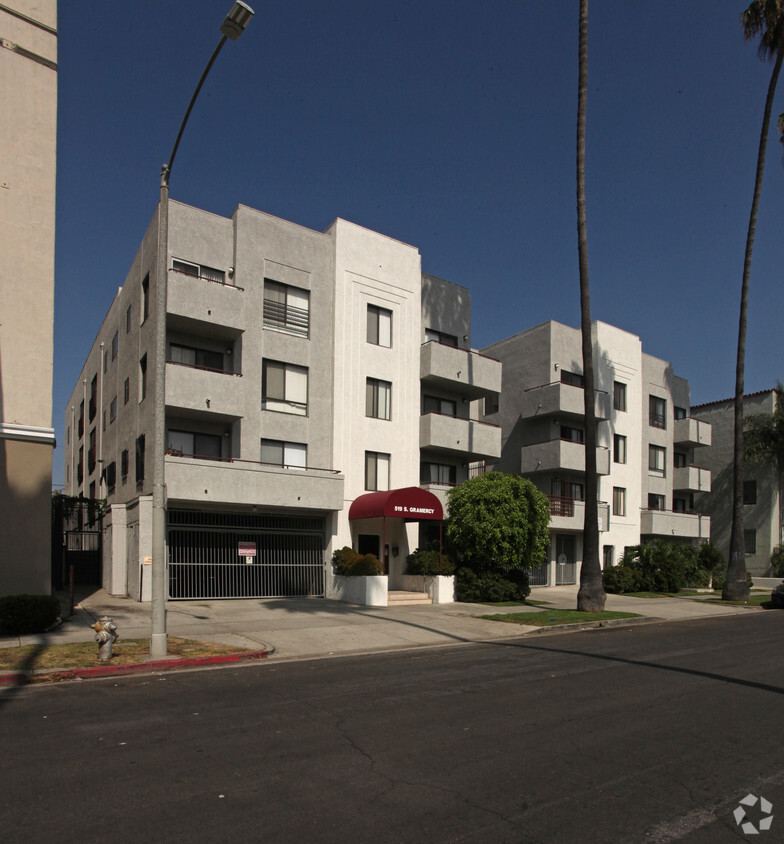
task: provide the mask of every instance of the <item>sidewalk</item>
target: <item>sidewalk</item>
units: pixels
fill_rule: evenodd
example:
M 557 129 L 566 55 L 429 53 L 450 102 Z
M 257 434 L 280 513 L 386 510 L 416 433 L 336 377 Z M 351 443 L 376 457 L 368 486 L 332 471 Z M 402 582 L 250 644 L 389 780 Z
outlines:
M 478 604 L 453 604 L 380 608 L 362 607 L 319 598 L 176 601 L 167 603 L 167 634 L 266 653 L 272 659 L 305 659 L 514 638 L 524 635 L 565 630 L 561 627 L 539 627 L 499 624 L 476 616 L 510 612 L 535 611 L 535 607 L 494 607 Z M 0 647 L 94 641 L 94 631 L 89 627 L 99 616 L 108 615 L 115 621 L 121 639 L 147 638 L 150 634 L 150 606 L 98 590 L 80 598 L 71 618 L 66 619 L 60 627 L 46 634 L 0 638 Z M 636 598 L 619 595 L 607 595 L 606 610 L 636 613 L 652 621 L 661 621 L 733 615 L 762 610 L 677 598 Z M 543 609 L 575 609 L 577 585 L 533 589 L 529 600 L 547 602 Z M 236 658 L 213 658 L 210 663 L 236 661 Z M 177 660 L 169 660 L 166 667 L 177 667 Z

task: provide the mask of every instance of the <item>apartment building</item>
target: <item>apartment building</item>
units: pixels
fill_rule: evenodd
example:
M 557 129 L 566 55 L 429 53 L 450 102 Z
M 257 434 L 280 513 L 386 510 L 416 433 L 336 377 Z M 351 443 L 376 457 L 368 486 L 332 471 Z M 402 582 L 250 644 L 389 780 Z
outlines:
M 711 539 L 727 560 L 729 552 L 732 514 L 734 427 L 734 399 L 731 398 L 691 407 L 692 416 L 710 424 L 713 430 L 712 447 L 700 450 L 696 457 L 697 464 L 712 473 L 713 481 L 710 495 L 699 495 L 696 500 L 697 506 L 711 516 Z M 770 574 L 770 558 L 775 547 L 784 544 L 784 521 L 781 514 L 784 503 L 784 486 L 779 466 L 772 462 L 764 464 L 745 463 L 743 492 L 744 512 L 744 537 L 747 569 L 752 575 L 763 576 Z M 744 420 L 756 414 L 773 414 L 776 408 L 777 390 L 766 390 L 744 396 Z
M 0 179 L 0 229 L 4 253 L 0 265 L 0 595 L 19 593 L 48 594 L 51 590 L 51 492 L 53 447 L 52 402 L 57 79 L 57 9 L 55 0 L 7 0 L 0 7 L 0 97 L 6 118 L 0 121 L 1 174 Z
M 440 520 L 449 487 L 468 478 L 471 465 L 501 455 L 501 429 L 470 417 L 472 402 L 501 390 L 501 364 L 470 349 L 470 293 L 464 288 L 423 273 L 418 249 L 338 218 L 325 232 L 313 231 L 241 205 L 229 219 L 171 201 L 168 223 L 164 451 L 167 511 L 167 580 L 169 598 L 330 595 L 333 581 L 330 562 L 333 549 L 348 545 L 383 559 L 391 590 L 403 584 L 406 556 L 419 545 L 420 525 Z M 150 594 L 154 398 L 157 226 L 156 214 L 92 346 L 66 410 L 66 493 L 105 499 L 103 585 L 110 592 L 147 600 Z
M 710 470 L 697 467 L 694 454 L 711 442 L 710 424 L 689 417 L 689 382 L 675 375 L 670 364 L 642 352 L 641 338 L 597 320 L 592 326 L 596 416 L 598 424 L 597 467 L 599 478 L 599 525 L 603 567 L 616 564 L 627 547 L 657 538 L 696 544 L 710 537 L 710 518 L 696 510 L 694 495 L 711 489 Z M 493 464 L 495 469 L 529 477 L 551 500 L 551 543 L 549 561 L 533 574 L 533 585 L 573 583 L 578 579 L 582 555 L 585 489 L 585 429 L 581 337 L 580 330 L 550 321 L 482 349 L 482 353 L 503 362 L 502 389 L 498 401 L 485 399 L 481 418 L 501 426 L 503 442 L 501 458 Z

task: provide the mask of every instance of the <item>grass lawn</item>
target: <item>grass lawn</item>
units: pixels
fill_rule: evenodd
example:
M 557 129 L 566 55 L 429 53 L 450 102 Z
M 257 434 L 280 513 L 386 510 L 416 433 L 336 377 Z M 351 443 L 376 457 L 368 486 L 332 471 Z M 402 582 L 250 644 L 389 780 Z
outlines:
M 55 669 L 60 668 L 81 668 L 113 664 L 133 664 L 150 660 L 149 639 L 121 639 L 113 645 L 111 661 L 100 662 L 97 657 L 98 649 L 97 643 L 91 642 L 0 648 L 0 671 Z M 221 645 L 174 637 L 170 637 L 167 641 L 168 656 L 193 658 L 235 653 L 245 649 L 234 646 Z
M 719 597 L 709 598 L 705 601 L 711 603 L 755 607 L 761 607 L 769 609 L 773 608 L 769 592 L 762 592 L 764 593 L 751 594 L 748 601 L 724 601 Z
M 537 612 L 498 614 L 479 616 L 483 619 L 517 624 L 537 626 L 552 626 L 564 624 L 581 623 L 629 618 L 640 618 L 639 614 L 634 613 L 606 611 L 597 613 L 583 612 L 575 610 L 565 610 L 554 609 Z
M 532 601 L 528 599 L 523 601 L 485 602 L 478 602 L 484 605 L 501 607 L 512 606 L 543 606 L 550 605 L 552 602 L 536 600 Z

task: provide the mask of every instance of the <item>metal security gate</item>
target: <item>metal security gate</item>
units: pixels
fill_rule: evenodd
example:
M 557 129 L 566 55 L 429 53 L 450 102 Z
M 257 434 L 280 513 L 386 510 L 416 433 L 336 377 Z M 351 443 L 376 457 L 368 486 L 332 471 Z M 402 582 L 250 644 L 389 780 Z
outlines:
M 169 599 L 324 596 L 324 581 L 325 521 L 323 517 L 302 517 L 260 514 L 236 514 L 170 510 L 168 514 L 169 582 Z
M 73 565 L 74 579 L 75 585 L 100 585 L 102 576 L 101 565 L 101 531 L 67 530 L 64 535 L 64 565 L 65 569 L 64 582 L 67 583 L 69 569 Z

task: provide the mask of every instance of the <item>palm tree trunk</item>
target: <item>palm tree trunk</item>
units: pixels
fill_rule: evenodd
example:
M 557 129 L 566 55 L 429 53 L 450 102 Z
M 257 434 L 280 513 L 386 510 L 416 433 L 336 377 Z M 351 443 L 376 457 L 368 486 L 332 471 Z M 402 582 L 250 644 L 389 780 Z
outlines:
M 585 444 L 586 483 L 585 488 L 585 508 L 582 561 L 577 606 L 580 611 L 603 612 L 606 597 L 602 584 L 602 576 L 599 558 L 598 505 L 598 486 L 596 466 L 597 434 L 592 346 L 592 335 L 587 238 L 585 177 L 585 137 L 587 96 L 588 42 L 588 0 L 580 0 L 579 35 L 579 66 L 577 132 L 577 216 L 582 346 L 584 386 Z
M 747 235 L 742 284 L 739 323 L 734 404 L 733 489 L 733 501 L 730 549 L 725 586 L 722 595 L 723 600 L 748 600 L 749 592 L 745 562 L 745 548 L 743 506 L 743 403 L 748 297 L 752 254 L 764 169 L 767 140 L 772 106 L 784 52 L 778 51 L 768 88 L 758 152 L 754 191 Z

